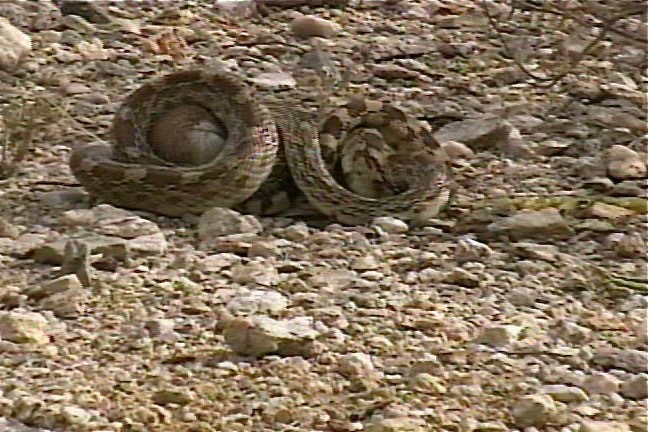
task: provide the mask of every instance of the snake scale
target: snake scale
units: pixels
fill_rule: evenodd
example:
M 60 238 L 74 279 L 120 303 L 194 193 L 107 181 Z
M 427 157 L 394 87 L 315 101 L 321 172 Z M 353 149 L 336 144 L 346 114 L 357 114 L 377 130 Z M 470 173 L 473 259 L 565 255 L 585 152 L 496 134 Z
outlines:
M 72 173 L 89 194 L 101 201 L 125 208 L 138 209 L 169 216 L 179 216 L 189 213 L 199 214 L 213 207 L 236 208 L 254 195 L 265 195 L 277 185 L 292 181 L 319 212 L 341 223 L 348 224 L 366 223 L 379 216 L 397 216 L 418 226 L 439 212 L 449 199 L 449 176 L 445 168 L 429 167 L 405 190 L 389 196 L 373 197 L 361 195 L 341 185 L 332 174 L 322 155 L 321 141 L 326 143 L 344 134 L 339 130 L 333 131 L 331 125 L 345 126 L 339 117 L 330 117 L 321 127 L 303 118 L 288 103 L 264 104 L 254 91 L 237 74 L 219 69 L 191 69 L 170 74 L 146 83 L 127 97 L 113 119 L 113 143 L 93 143 L 74 149 L 69 162 Z M 396 138 L 407 138 L 409 132 L 407 120 L 388 128 Z M 376 122 L 379 112 L 365 114 L 365 123 Z M 371 147 L 372 141 L 356 134 L 356 141 Z

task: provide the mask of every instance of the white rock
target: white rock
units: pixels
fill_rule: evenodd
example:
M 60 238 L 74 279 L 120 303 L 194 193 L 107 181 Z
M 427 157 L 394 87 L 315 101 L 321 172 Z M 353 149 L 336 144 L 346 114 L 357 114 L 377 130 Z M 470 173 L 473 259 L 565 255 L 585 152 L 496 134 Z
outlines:
M 11 24 L 6 18 L 0 17 L 0 69 L 11 70 L 17 67 L 21 60 L 29 54 L 32 48 L 30 37 L 19 29 Z
M 295 78 L 291 75 L 286 73 L 280 72 L 268 72 L 264 73 L 261 73 L 253 77 L 252 80 L 255 84 L 261 88 L 269 90 L 284 88 L 294 88 L 297 84 Z
M 397 218 L 393 217 L 377 217 L 372 221 L 372 225 L 374 225 L 380 228 L 384 231 L 388 233 L 402 233 L 407 232 L 409 228 L 407 224 L 403 221 Z

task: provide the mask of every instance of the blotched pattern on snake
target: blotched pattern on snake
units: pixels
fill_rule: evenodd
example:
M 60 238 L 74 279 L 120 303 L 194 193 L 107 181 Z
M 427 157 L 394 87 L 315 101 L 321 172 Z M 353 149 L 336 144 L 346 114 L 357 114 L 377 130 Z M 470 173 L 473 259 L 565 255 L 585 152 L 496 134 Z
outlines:
M 264 103 L 240 77 L 228 71 L 195 69 L 173 73 L 143 85 L 129 96 L 115 115 L 113 126 L 114 142 L 89 144 L 73 150 L 70 160 L 72 173 L 89 193 L 100 200 L 121 207 L 144 210 L 163 215 L 178 216 L 188 213 L 199 214 L 213 207 L 244 207 L 252 195 L 264 199 L 275 190 L 294 183 L 316 209 L 325 215 L 344 224 L 364 224 L 379 216 L 396 216 L 416 224 L 423 224 L 438 213 L 449 199 L 449 176 L 443 163 L 416 169 L 415 176 L 404 182 L 396 178 L 407 171 L 396 168 L 384 174 L 388 187 L 377 187 L 376 176 L 347 176 L 347 185 L 341 185 L 339 176 L 334 176 L 336 163 L 342 174 L 354 171 L 348 167 L 358 158 L 347 156 L 322 158 L 322 151 L 338 152 L 341 141 L 348 143 L 348 154 L 370 155 L 364 162 L 372 160 L 372 151 L 390 146 L 362 128 L 367 126 L 380 129 L 396 143 L 405 143 L 405 151 L 391 149 L 394 166 L 401 166 L 396 161 L 409 153 L 406 159 L 419 160 L 416 148 L 407 145 L 432 135 L 418 132 L 404 113 L 392 107 L 356 98 L 327 114 L 319 124 L 306 119 L 287 103 Z M 257 212 L 268 213 L 262 207 Z

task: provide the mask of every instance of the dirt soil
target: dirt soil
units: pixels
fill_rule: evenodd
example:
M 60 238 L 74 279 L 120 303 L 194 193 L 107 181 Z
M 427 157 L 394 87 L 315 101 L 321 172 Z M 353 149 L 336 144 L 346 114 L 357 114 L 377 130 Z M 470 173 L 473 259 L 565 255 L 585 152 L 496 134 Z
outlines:
M 257 6 L 248 1 L 94 2 L 90 8 L 45 0 L 0 2 L 0 15 L 30 38 L 32 47 L 17 66 L 0 71 L 1 136 L 14 150 L 21 141 L 30 143 L 24 158 L 0 183 L 0 396 L 0 430 L 97 431 L 325 431 L 338 432 L 489 431 L 645 431 L 648 424 L 648 324 L 646 174 L 646 49 L 611 34 L 554 87 L 542 88 L 516 67 L 476 2 L 423 0 L 351 2 L 349 6 Z M 220 59 L 254 82 L 277 88 L 301 55 L 317 43 L 348 76 L 349 85 L 338 98 L 361 89 L 372 97 L 401 104 L 409 114 L 429 123 L 454 160 L 456 189 L 451 206 L 427 227 L 414 229 L 388 217 L 365 227 L 346 227 L 333 223 L 308 224 L 298 218 L 237 216 L 234 231 L 218 236 L 192 218 L 174 219 L 93 204 L 71 174 L 66 162 L 73 147 L 110 138 L 111 118 L 126 95 L 146 81 L 166 73 Z M 536 75 L 558 74 L 597 32 L 550 16 L 513 15 L 499 2 L 487 2 L 521 62 Z M 646 24 L 629 18 L 624 30 L 645 30 Z M 95 242 L 87 249 L 66 242 L 73 238 Z M 324 19 L 295 25 L 301 13 Z

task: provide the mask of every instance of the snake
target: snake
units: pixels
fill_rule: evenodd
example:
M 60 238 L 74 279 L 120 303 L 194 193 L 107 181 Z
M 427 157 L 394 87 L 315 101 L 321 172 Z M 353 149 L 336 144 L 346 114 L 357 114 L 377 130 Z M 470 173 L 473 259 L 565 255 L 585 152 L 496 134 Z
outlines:
M 360 126 L 383 124 L 400 143 L 412 138 L 411 125 L 405 117 L 392 121 L 380 116 L 380 110 L 368 110 L 356 101 L 336 110 L 348 115 L 331 115 L 318 124 L 298 112 L 299 103 L 268 103 L 236 73 L 219 68 L 194 68 L 170 73 L 145 83 L 126 97 L 114 116 L 111 141 L 90 143 L 73 149 L 69 161 L 72 174 L 92 198 L 120 207 L 146 211 L 165 216 L 178 217 L 188 214 L 201 214 L 214 207 L 238 208 L 255 197 L 266 198 L 279 188 L 294 184 L 315 209 L 330 219 L 349 225 L 365 224 L 380 216 L 395 216 L 416 225 L 423 225 L 442 210 L 450 198 L 450 174 L 444 162 L 420 168 L 416 180 L 393 187 L 387 196 L 368 196 L 357 193 L 335 177 L 331 164 L 322 153 L 334 142 L 351 137 L 370 149 L 373 143 Z M 361 120 L 352 122 L 348 113 L 362 111 Z

